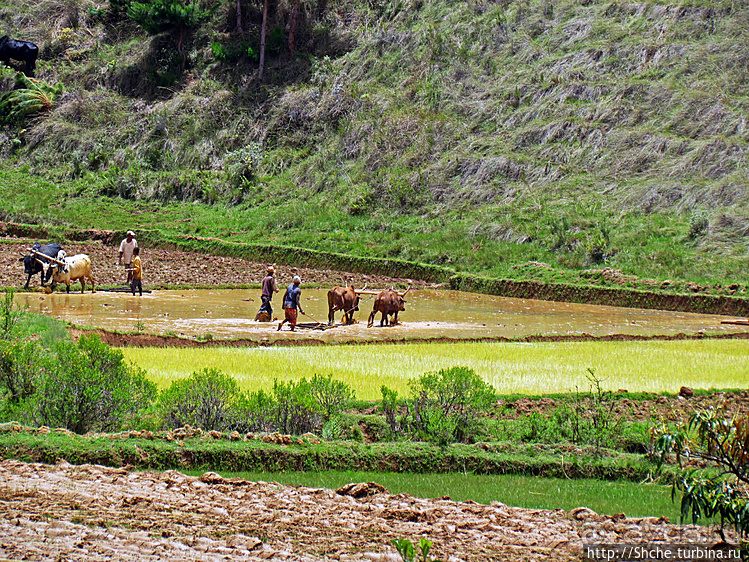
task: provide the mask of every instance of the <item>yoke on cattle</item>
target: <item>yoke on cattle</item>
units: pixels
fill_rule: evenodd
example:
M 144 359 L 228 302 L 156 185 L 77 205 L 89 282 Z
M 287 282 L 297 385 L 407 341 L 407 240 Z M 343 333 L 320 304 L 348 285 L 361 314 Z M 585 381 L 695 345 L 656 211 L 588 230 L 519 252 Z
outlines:
M 24 288 L 28 290 L 31 277 L 37 273 L 41 273 L 40 282 L 41 286 L 44 286 L 45 280 L 48 281 L 52 275 L 52 262 L 57 261 L 53 256 L 57 254 L 62 249 L 60 245 L 56 243 L 51 243 L 44 246 L 37 242 L 31 248 L 27 248 L 28 254 L 21 253 L 21 257 L 20 261 L 24 263 L 24 271 L 28 276 Z

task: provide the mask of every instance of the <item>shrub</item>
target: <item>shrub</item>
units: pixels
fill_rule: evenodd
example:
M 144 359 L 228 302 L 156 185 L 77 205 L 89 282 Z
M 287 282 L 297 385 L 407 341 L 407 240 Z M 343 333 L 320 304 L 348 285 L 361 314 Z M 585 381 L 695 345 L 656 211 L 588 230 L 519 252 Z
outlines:
M 384 415 L 393 435 L 397 436 L 402 433 L 402 425 L 396 414 L 400 413 L 399 412 L 398 395 L 397 391 L 388 388 L 384 385 L 381 386 L 382 400 L 381 404 Z
M 25 400 L 32 396 L 35 391 L 40 378 L 50 371 L 52 364 L 50 359 L 38 342 L 31 340 L 14 339 L 10 340 L 0 340 L 0 389 L 4 390 L 5 398 L 11 408 L 16 408 Z
M 233 429 L 244 432 L 250 431 L 269 432 L 275 430 L 275 401 L 272 395 L 271 395 L 262 390 L 249 393 L 243 400 L 238 410 Z
M 742 546 L 746 549 L 749 532 L 749 418 L 746 414 L 729 417 L 727 404 L 723 402 L 719 407 L 697 412 L 690 417 L 689 421 L 675 431 L 670 431 L 662 427 L 653 429 L 654 455 L 660 468 L 671 453 L 675 454 L 677 463 L 681 466 L 695 461 L 708 470 L 688 469 L 684 468 L 680 474 L 674 478 L 672 498 L 681 491 L 681 516 L 682 522 L 690 517 L 695 524 L 701 519 L 720 517 L 720 534 L 725 542 L 723 531 L 725 525 L 733 526 L 742 541 Z
M 592 369 L 588 369 L 587 379 L 590 385 L 587 395 L 579 392 L 575 394 L 572 406 L 567 418 L 567 422 L 570 428 L 570 438 L 575 443 L 593 445 L 599 454 L 602 448 L 613 446 L 620 438 L 624 419 L 616 411 L 616 403 L 612 391 L 604 391 L 601 386 L 602 379 L 598 377 Z
M 207 430 L 227 430 L 235 423 L 242 400 L 242 394 L 236 381 L 230 376 L 216 369 L 207 368 L 192 374 L 189 378 L 176 381 L 160 395 L 159 404 L 166 427 L 173 428 L 190 425 Z
M 321 437 L 326 440 L 347 440 L 361 442 L 365 441 L 364 433 L 358 423 L 358 419 L 354 416 L 345 414 L 338 414 L 328 420 L 321 428 Z
M 20 314 L 18 310 L 15 310 L 14 301 L 14 291 L 7 291 L 4 296 L 2 303 L 0 303 L 0 330 L 2 330 L 0 337 L 6 338 L 10 336 L 15 326 L 19 319 Z
M 253 142 L 238 150 L 228 153 L 224 161 L 228 180 L 231 185 L 236 188 L 251 186 L 257 173 L 258 168 L 262 159 L 262 147 L 257 143 Z
M 320 409 L 326 421 L 338 414 L 347 403 L 354 399 L 354 394 L 350 387 L 341 381 L 333 380 L 331 375 L 325 377 L 321 375 L 315 374 L 310 382 L 310 394 Z
M 16 75 L 16 83 L 13 90 L 0 95 L 0 124 L 8 124 L 23 120 L 25 117 L 49 110 L 54 106 L 56 100 L 62 94 L 63 88 L 62 83 L 53 86 L 32 78 L 29 78 L 19 71 Z
M 122 352 L 105 345 L 96 335 L 88 336 L 83 335 L 76 344 L 68 341 L 59 342 L 55 347 L 55 361 L 39 379 L 39 385 L 29 402 L 29 415 L 37 423 L 54 427 L 64 427 L 79 434 L 94 430 L 111 431 L 119 428 L 149 404 L 156 394 L 155 386 L 146 379 L 144 371 L 125 363 Z
M 281 432 L 289 434 L 300 434 L 312 431 L 322 425 L 323 420 L 322 409 L 312 396 L 310 384 L 306 379 L 302 378 L 299 382 L 290 381 L 286 383 L 275 381 L 273 391 L 275 402 L 275 426 Z
M 494 389 L 480 378 L 472 369 L 465 367 L 454 367 L 423 375 L 410 384 L 413 398 L 409 406 L 409 415 L 408 422 L 412 430 L 421 437 L 442 444 L 470 441 L 478 428 L 479 422 L 478 414 L 488 409 L 496 398 Z
M 331 376 L 325 377 L 317 374 L 309 381 L 304 378 L 296 382 L 280 383 L 274 380 L 275 425 L 278 430 L 290 434 L 299 434 L 321 429 L 324 423 L 329 421 L 339 413 L 347 402 L 353 399 L 354 395 L 350 388 L 345 383 L 333 380 Z
M 227 61 L 229 53 L 227 48 L 223 45 L 216 41 L 211 42 L 211 52 L 214 59 L 218 61 Z

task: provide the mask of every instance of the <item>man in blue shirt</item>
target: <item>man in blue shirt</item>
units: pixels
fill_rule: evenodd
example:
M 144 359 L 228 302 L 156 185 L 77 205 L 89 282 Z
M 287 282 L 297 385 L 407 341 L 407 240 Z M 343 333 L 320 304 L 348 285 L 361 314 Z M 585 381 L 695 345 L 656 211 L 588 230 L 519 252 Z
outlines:
M 297 274 L 293 278 L 293 283 L 287 287 L 283 297 L 283 308 L 285 312 L 285 319 L 280 322 L 278 328 L 279 332 L 285 322 L 289 322 L 292 331 L 294 331 L 297 321 L 297 311 L 302 314 L 305 314 L 301 306 L 301 289 L 300 287 L 301 279 Z

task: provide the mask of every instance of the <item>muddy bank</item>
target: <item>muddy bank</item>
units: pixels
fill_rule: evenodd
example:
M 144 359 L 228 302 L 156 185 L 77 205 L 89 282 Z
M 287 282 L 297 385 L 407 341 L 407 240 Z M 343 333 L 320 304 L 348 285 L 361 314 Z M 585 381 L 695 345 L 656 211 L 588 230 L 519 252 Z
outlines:
M 517 338 L 506 338 L 502 337 L 469 339 L 445 338 L 399 338 L 364 341 L 351 340 L 331 341 L 312 338 L 298 339 L 282 339 L 267 341 L 246 338 L 208 341 L 186 337 L 140 333 L 125 333 L 113 332 L 100 329 L 84 329 L 72 327 L 68 330 L 76 341 L 81 334 L 96 334 L 107 344 L 119 347 L 255 347 L 280 346 L 339 345 L 402 344 L 425 343 L 486 342 L 567 342 L 604 341 L 668 341 L 711 338 L 718 339 L 749 339 L 749 333 L 742 333 L 711 335 L 702 334 L 694 335 L 683 334 L 646 336 L 628 335 L 619 334 L 615 335 L 597 336 L 586 334 L 565 336 L 561 335 L 536 335 Z
M 434 542 L 433 556 L 453 562 L 473 560 L 579 560 L 584 543 L 718 543 L 714 528 L 673 525 L 663 518 L 627 518 L 623 515 L 601 516 L 582 506 L 569 512 L 513 508 L 497 502 L 489 506 L 446 499 L 418 499 L 405 494 L 391 495 L 380 486 L 370 485 L 335 491 L 222 478 L 217 473 L 206 473 L 197 479 L 175 471 L 139 473 L 93 465 L 74 466 L 63 462 L 53 466 L 6 460 L 0 464 L 0 556 L 11 559 L 102 560 L 186 560 L 217 561 L 226 559 L 316 561 L 399 560 L 390 543 L 390 539 L 427 537 Z

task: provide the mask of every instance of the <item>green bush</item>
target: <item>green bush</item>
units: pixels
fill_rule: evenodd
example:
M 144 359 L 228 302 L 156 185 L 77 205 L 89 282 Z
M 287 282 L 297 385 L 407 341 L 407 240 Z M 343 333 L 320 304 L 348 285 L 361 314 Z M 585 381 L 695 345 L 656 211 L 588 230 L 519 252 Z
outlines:
M 382 399 L 381 406 L 386 420 L 391 430 L 392 434 L 396 437 L 403 433 L 402 422 L 399 415 L 399 404 L 397 391 L 388 388 L 384 385 L 381 386 Z
M 275 428 L 275 401 L 272 395 L 262 390 L 250 393 L 244 397 L 240 406 L 234 429 L 245 432 L 251 431 L 264 432 L 272 432 Z
M 273 396 L 275 404 L 275 426 L 279 431 L 290 434 L 300 434 L 308 432 L 321 430 L 324 424 L 337 416 L 346 404 L 354 398 L 354 394 L 345 383 L 333 380 L 331 376 L 325 377 L 317 374 L 310 380 L 303 378 L 297 382 L 291 381 L 287 383 L 274 382 Z M 335 431 L 331 425 L 330 431 Z
M 481 425 L 480 414 L 486 411 L 497 398 L 494 389 L 480 378 L 472 369 L 465 367 L 453 367 L 423 375 L 416 381 L 410 383 L 412 398 L 407 404 L 408 413 L 404 418 L 403 423 L 415 437 L 444 445 L 456 442 L 469 442 L 475 439 Z M 392 409 L 392 404 L 397 398 L 391 391 L 387 395 L 383 392 L 384 398 L 391 403 L 388 408 Z M 395 418 L 391 412 L 390 418 Z
M 88 336 L 83 335 L 77 343 L 62 341 L 55 346 L 55 360 L 47 371 L 39 379 L 38 387 L 27 403 L 29 416 L 36 424 L 66 428 L 77 433 L 115 430 L 134 417 L 153 400 L 156 393 L 155 386 L 146 379 L 144 371 L 125 363 L 122 352 L 105 345 L 96 335 Z
M 216 430 L 220 431 L 231 429 L 236 422 L 242 401 L 242 394 L 236 381 L 230 376 L 216 369 L 207 368 L 192 374 L 189 378 L 175 381 L 159 396 L 159 405 L 166 427 L 173 428 L 189 425 L 207 430 Z
M 310 394 L 318 406 L 326 421 L 338 414 L 345 405 L 354 399 L 354 393 L 349 386 L 340 381 L 333 380 L 332 375 L 325 377 L 321 375 L 315 374 L 310 382 Z
M 223 45 L 216 41 L 211 42 L 211 53 L 214 59 L 218 61 L 226 61 L 228 58 L 228 49 Z
M 364 433 L 358 423 L 358 420 L 356 416 L 345 414 L 338 414 L 328 420 L 321 428 L 321 437 L 326 440 L 344 440 L 361 442 L 365 441 Z
M 0 390 L 8 408 L 15 410 L 24 401 L 33 395 L 40 379 L 50 372 L 53 364 L 51 359 L 42 347 L 35 340 L 18 339 L 4 340 L 0 341 Z
M 273 393 L 275 402 L 275 427 L 280 431 L 287 434 L 300 434 L 313 431 L 322 425 L 323 421 L 322 409 L 312 397 L 310 383 L 303 377 L 299 382 L 290 381 L 286 383 L 274 381 Z
M 236 188 L 244 188 L 252 185 L 262 158 L 262 147 L 257 143 L 253 142 L 238 150 L 227 154 L 225 160 L 225 166 L 228 180 L 231 185 Z
M 566 420 L 570 429 L 570 438 L 574 443 L 592 445 L 599 452 L 604 448 L 612 447 L 620 441 L 624 418 L 616 412 L 616 401 L 612 392 L 603 390 L 601 386 L 602 381 L 591 368 L 586 376 L 591 387 L 587 393 L 576 392 Z
M 21 121 L 28 116 L 34 115 L 51 109 L 63 91 L 63 84 L 52 86 L 41 81 L 29 78 L 19 71 L 16 75 L 16 83 L 14 89 L 0 96 L 0 124 L 8 124 Z

